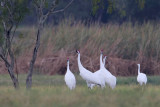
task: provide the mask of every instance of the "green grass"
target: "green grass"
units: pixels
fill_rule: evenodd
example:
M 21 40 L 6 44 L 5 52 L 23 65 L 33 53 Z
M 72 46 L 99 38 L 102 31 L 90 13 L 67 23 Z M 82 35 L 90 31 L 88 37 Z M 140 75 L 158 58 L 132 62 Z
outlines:
M 134 77 L 118 77 L 117 80 L 117 85 L 115 89 L 113 90 L 107 87 L 103 90 L 97 87 L 96 86 L 93 90 L 89 90 L 86 85 L 85 81 L 81 79 L 82 78 L 77 75 L 76 74 L 77 84 L 76 89 L 72 91 L 69 90 L 65 84 L 64 80 L 64 76 L 55 75 L 55 76 L 38 75 L 34 75 L 33 78 L 33 86 L 31 90 L 26 90 L 25 87 L 25 81 L 26 75 L 20 75 L 19 78 L 20 82 L 20 86 L 21 86 L 19 90 L 15 90 L 12 86 L 11 80 L 10 79 L 8 75 L 0 75 L 0 107 L 54 107 L 159 107 L 160 105 L 160 92 L 159 94 L 160 85 L 157 83 L 160 83 L 160 77 L 148 77 L 148 83 L 146 87 L 139 87 L 139 86 L 136 82 L 136 78 Z

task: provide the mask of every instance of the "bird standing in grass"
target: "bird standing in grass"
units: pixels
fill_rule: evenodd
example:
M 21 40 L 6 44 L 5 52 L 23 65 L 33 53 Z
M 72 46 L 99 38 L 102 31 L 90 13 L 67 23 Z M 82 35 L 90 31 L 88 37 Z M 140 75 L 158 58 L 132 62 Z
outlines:
M 100 69 L 93 73 L 98 76 L 100 77 L 98 78 L 100 78 L 103 85 L 105 88 L 105 76 L 106 78 L 104 71 L 103 73 L 103 69 L 101 69 L 105 66 L 104 65 L 102 61 L 103 54 L 103 50 L 101 50 L 100 57 Z M 90 86 L 91 90 L 95 85 L 96 84 L 91 84 L 91 88 Z
M 104 66 L 103 67 L 103 71 L 106 77 L 105 76 L 105 81 L 110 88 L 114 89 L 116 86 L 116 81 L 117 81 L 116 77 L 109 72 L 105 67 L 105 64 L 107 56 L 105 55 L 103 59 L 103 62 Z
M 66 84 L 69 88 L 71 90 L 73 90 L 76 86 L 76 80 L 74 74 L 70 71 L 69 66 L 69 57 L 67 60 L 67 72 L 66 72 L 64 80 L 65 80 Z
M 77 62 L 78 60 L 78 67 L 80 72 L 80 76 L 87 82 L 87 85 L 90 89 L 91 86 L 89 85 L 93 84 L 101 86 L 101 88 L 104 88 L 105 86 L 105 84 L 103 84 L 99 76 L 95 74 L 83 67 L 82 63 L 81 65 L 80 56 L 80 51 L 76 50 L 76 51 L 78 55 Z
M 147 78 L 146 74 L 142 73 L 140 73 L 140 64 L 136 64 L 138 65 L 138 71 L 137 82 L 141 85 L 145 84 L 145 86 L 147 82 Z

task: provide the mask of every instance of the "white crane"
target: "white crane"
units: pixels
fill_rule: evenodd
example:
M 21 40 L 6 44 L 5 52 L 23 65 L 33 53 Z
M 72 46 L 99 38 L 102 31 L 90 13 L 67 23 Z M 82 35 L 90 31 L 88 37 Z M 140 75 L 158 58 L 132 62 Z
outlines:
M 76 51 L 78 55 L 77 62 L 78 60 L 78 67 L 80 72 L 80 76 L 86 81 L 89 88 L 91 87 L 91 83 L 92 84 L 100 85 L 102 89 L 104 86 L 105 88 L 105 84 L 103 84 L 103 83 L 99 77 L 100 76 L 96 75 L 90 71 L 83 67 L 82 63 L 81 65 L 80 56 L 80 51 L 76 50 Z
M 99 76 L 101 79 L 101 81 L 104 81 L 110 88 L 114 89 L 116 85 L 116 77 L 109 72 L 105 67 L 105 64 L 107 56 L 104 56 L 103 60 L 103 64 L 102 61 L 102 56 L 103 54 L 101 50 L 100 61 L 100 70 L 96 71 L 95 74 Z M 96 84 L 91 84 L 91 90 L 95 85 Z
M 98 76 L 99 76 L 99 77 L 104 85 L 105 88 L 105 77 L 106 77 L 103 71 L 103 65 L 104 67 L 102 60 L 103 54 L 103 50 L 101 50 L 100 57 L 100 69 L 97 71 L 93 73 Z M 90 85 L 91 87 L 90 86 L 91 90 L 96 84 L 92 84 Z
M 76 80 L 74 74 L 70 71 L 69 66 L 69 59 L 67 59 L 67 72 L 66 72 L 64 80 L 65 80 L 66 84 L 70 90 L 73 90 L 76 86 Z
M 103 59 L 103 65 L 104 63 L 103 70 L 103 71 L 105 75 L 105 82 L 108 84 L 106 85 L 110 85 L 108 86 L 112 88 L 113 89 L 114 89 L 116 85 L 116 77 L 109 72 L 105 67 L 105 63 L 106 59 L 107 56 L 106 55 Z
M 138 71 L 137 82 L 141 85 L 143 85 L 144 82 L 145 86 L 147 82 L 147 78 L 146 74 L 142 73 L 140 73 L 140 64 L 136 64 L 138 65 Z

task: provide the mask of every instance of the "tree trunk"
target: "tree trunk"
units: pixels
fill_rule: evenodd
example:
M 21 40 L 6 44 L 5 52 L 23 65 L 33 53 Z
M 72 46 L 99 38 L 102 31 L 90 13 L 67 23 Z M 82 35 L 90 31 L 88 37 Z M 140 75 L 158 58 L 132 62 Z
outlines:
M 4 58 L 2 54 L 0 54 L 0 57 L 4 60 L 6 67 L 8 70 L 8 72 L 12 80 L 13 83 L 13 87 L 14 85 L 15 89 L 18 89 L 19 88 L 19 84 L 18 80 L 15 76 L 13 71 L 14 67 L 13 65 L 11 66 L 5 57 Z
M 35 46 L 33 53 L 33 54 L 30 64 L 28 75 L 26 81 L 26 88 L 29 89 L 32 87 L 32 77 L 34 64 L 37 57 L 37 53 L 40 45 L 40 41 L 41 33 L 43 28 L 43 24 L 41 21 L 38 26 L 37 38 Z
M 13 83 L 13 85 L 15 89 L 19 89 L 19 84 L 18 80 L 13 73 L 13 69 L 10 67 L 9 66 L 8 71 Z
M 15 76 L 13 71 L 14 69 L 14 55 L 11 49 L 11 45 L 10 36 L 10 31 L 11 30 L 7 31 L 7 36 L 6 34 L 7 40 L 7 44 L 9 56 L 11 61 L 9 65 L 9 61 L 8 63 L 7 59 L 3 59 L 5 62 L 6 66 L 8 70 L 8 72 L 12 80 L 13 83 L 13 87 L 14 85 L 15 89 L 18 89 L 19 88 L 19 84 L 18 80 Z

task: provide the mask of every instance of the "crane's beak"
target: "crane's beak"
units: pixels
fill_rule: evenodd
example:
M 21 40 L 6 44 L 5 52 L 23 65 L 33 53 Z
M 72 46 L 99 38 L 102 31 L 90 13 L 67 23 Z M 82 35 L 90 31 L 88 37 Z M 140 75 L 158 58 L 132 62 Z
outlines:
M 103 57 L 107 58 L 109 56 L 106 55 Z

